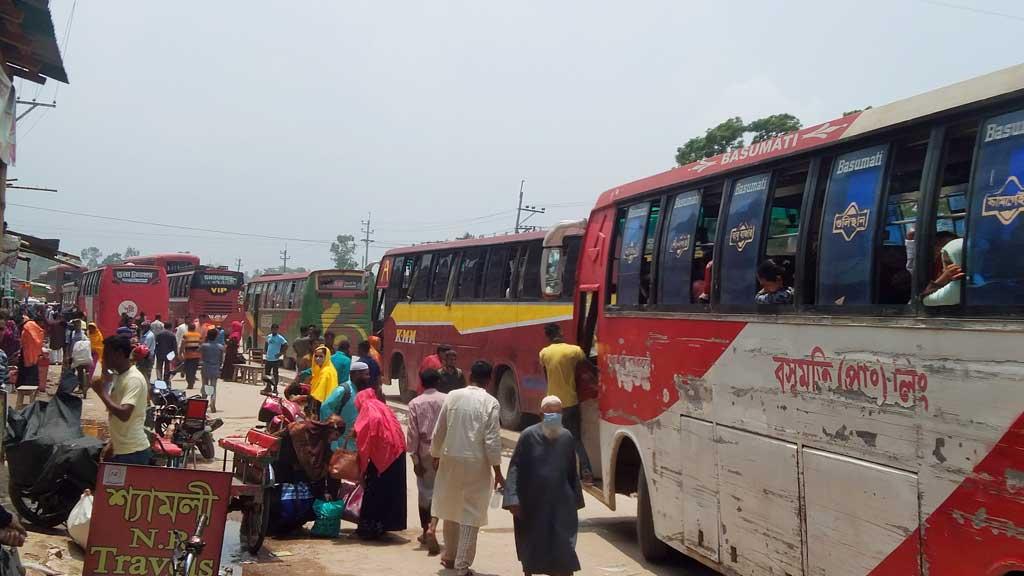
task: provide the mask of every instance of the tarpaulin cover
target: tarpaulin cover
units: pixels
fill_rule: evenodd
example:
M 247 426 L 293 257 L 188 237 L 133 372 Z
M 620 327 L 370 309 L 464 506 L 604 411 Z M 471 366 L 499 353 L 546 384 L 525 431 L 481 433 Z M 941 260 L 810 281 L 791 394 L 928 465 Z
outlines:
M 19 412 L 12 408 L 8 408 L 5 448 L 11 480 L 17 486 L 32 486 L 41 476 L 42 471 L 55 451 L 56 446 L 70 440 L 82 438 L 81 423 L 82 399 L 66 394 L 59 394 L 50 401 L 37 400 Z

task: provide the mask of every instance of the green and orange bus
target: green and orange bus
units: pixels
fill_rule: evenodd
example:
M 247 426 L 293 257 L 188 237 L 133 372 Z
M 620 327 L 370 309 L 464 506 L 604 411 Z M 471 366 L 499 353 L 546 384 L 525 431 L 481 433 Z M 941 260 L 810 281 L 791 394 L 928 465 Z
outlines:
M 370 335 L 370 287 L 373 282 L 370 274 L 361 270 L 339 270 L 329 269 L 302 273 L 284 274 L 265 274 L 249 281 L 244 292 L 246 348 L 262 348 L 265 338 L 273 324 L 279 324 L 279 331 L 291 342 L 298 338 L 300 326 L 317 325 L 324 333 L 331 332 L 336 336 L 335 345 L 344 339 L 356 344 Z M 293 351 L 289 348 L 286 354 L 286 366 L 292 366 L 295 360 Z

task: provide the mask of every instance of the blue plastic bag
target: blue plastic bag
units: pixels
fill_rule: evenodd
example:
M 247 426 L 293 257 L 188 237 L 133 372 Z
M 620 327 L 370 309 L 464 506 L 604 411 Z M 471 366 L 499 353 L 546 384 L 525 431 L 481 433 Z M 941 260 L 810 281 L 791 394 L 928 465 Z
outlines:
M 310 533 L 315 536 L 333 538 L 337 537 L 340 533 L 340 523 L 345 510 L 345 501 L 341 500 L 330 501 L 318 500 L 313 503 L 313 509 L 316 516 L 316 519 Z

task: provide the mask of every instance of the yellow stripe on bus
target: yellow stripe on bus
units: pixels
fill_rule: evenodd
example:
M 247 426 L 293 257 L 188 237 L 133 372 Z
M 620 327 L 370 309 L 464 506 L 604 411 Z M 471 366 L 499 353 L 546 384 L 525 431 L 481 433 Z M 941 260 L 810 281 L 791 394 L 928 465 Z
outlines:
M 441 303 L 407 303 L 403 302 L 396 305 L 391 315 L 397 326 L 428 325 L 452 325 L 459 332 L 464 334 L 505 328 L 540 324 L 571 319 L 573 311 L 573 304 L 561 302 L 541 303 L 454 303 L 449 307 Z

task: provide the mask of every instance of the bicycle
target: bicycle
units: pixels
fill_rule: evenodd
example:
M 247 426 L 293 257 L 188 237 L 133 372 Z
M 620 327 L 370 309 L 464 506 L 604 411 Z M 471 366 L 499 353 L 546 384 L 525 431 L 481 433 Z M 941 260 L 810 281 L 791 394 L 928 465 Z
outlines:
M 199 516 L 194 534 L 186 539 L 176 541 L 172 552 L 171 563 L 171 576 L 188 576 L 193 572 L 193 567 L 202 553 L 206 544 L 202 537 L 209 520 L 205 513 Z

